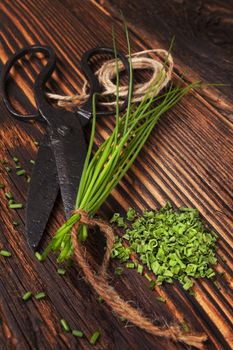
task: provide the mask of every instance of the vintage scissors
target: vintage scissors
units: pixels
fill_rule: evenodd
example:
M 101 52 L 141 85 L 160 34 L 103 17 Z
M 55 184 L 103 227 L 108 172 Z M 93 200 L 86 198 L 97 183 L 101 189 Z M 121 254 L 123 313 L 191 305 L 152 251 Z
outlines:
M 92 98 L 94 93 L 100 93 L 101 89 L 98 80 L 90 66 L 90 61 L 92 57 L 96 55 L 109 54 L 114 55 L 114 51 L 110 48 L 94 48 L 84 53 L 81 59 L 81 67 L 88 80 L 90 86 L 89 99 L 82 107 L 73 112 L 54 107 L 46 100 L 45 85 L 56 67 L 56 56 L 52 48 L 48 46 L 33 45 L 22 49 L 10 58 L 3 68 L 1 73 L 0 86 L 2 97 L 6 107 L 13 117 L 20 120 L 27 121 L 36 119 L 46 124 L 46 131 L 39 148 L 30 183 L 27 200 L 26 211 L 26 234 L 29 245 L 35 250 L 40 242 L 60 188 L 66 217 L 68 218 L 75 207 L 77 189 L 79 185 L 87 150 L 83 129 L 91 119 L 92 111 Z M 36 78 L 34 86 L 34 92 L 36 105 L 38 109 L 35 114 L 25 115 L 19 114 L 13 107 L 9 101 L 6 86 L 6 82 L 11 69 L 16 62 L 27 54 L 35 54 L 42 53 L 48 58 L 47 62 Z M 130 72 L 128 60 L 123 54 L 118 53 L 118 58 L 123 62 L 128 77 Z M 115 113 L 107 111 L 98 111 L 96 115 L 101 115 L 105 116 Z M 121 112 L 126 108 L 128 99 L 127 97 L 120 109 Z

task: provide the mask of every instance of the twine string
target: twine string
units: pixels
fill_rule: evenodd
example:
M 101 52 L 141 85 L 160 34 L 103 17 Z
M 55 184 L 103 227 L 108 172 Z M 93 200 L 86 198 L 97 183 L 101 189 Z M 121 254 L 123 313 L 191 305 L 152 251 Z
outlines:
M 168 51 L 161 49 L 152 49 L 134 53 L 131 56 L 133 70 L 142 70 L 147 69 L 152 71 L 152 74 L 149 80 L 142 83 L 135 83 L 134 88 L 132 102 L 140 102 L 153 84 L 157 84 L 157 88 L 155 90 L 154 96 L 157 96 L 160 92 L 168 83 L 171 79 L 173 68 L 173 60 L 172 56 Z M 95 73 L 103 90 L 104 91 L 100 94 L 105 97 L 116 96 L 117 87 L 113 81 L 116 76 L 116 63 L 115 59 L 110 59 L 112 60 L 105 61 L 99 69 Z M 90 96 L 88 92 L 88 81 L 84 78 L 84 83 L 80 94 L 75 94 L 70 96 L 66 96 L 52 93 L 47 93 L 47 96 L 57 102 L 58 106 L 63 107 L 76 107 L 86 102 Z M 122 104 L 127 96 L 128 92 L 128 85 L 121 85 L 119 88 L 119 104 Z M 104 106 L 115 106 L 117 101 L 99 102 Z M 120 60 L 118 64 L 119 73 L 124 71 L 125 67 Z M 153 53 L 159 57 L 157 58 L 150 57 L 147 55 Z M 161 80 L 161 72 L 163 73 Z
M 109 262 L 114 241 L 114 233 L 112 227 L 107 222 L 94 218 L 89 218 L 87 213 L 80 209 L 78 209 L 73 212 L 80 215 L 80 220 L 73 226 L 71 236 L 74 249 L 74 258 L 82 269 L 86 279 L 96 291 L 112 309 L 115 313 L 122 317 L 123 317 L 135 325 L 151 334 L 178 342 L 182 342 L 190 346 L 193 346 L 199 349 L 203 349 L 203 343 L 207 338 L 205 334 L 187 333 L 183 333 L 178 326 L 174 325 L 165 328 L 154 325 L 150 320 L 143 315 L 141 311 L 131 306 L 130 304 L 123 300 L 113 287 L 108 284 L 107 277 L 107 269 Z M 89 227 L 93 227 L 98 226 L 106 238 L 106 249 L 103 261 L 99 271 L 94 271 L 86 259 L 80 244 L 78 241 L 77 236 L 78 229 L 81 224 L 85 224 Z

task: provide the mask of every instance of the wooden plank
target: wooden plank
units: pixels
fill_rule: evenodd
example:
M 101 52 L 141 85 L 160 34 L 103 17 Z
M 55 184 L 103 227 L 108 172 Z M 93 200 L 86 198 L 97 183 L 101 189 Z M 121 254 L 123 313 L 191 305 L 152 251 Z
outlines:
M 167 47 L 172 38 L 175 37 L 175 43 L 172 50 L 174 54 L 176 62 L 175 68 L 181 74 L 185 74 L 186 78 L 191 81 L 200 79 L 207 83 L 217 83 L 226 84 L 229 86 L 212 88 L 201 92 L 204 97 L 210 103 L 232 122 L 232 74 L 232 60 L 231 58 L 233 50 L 232 39 L 232 27 L 230 23 L 233 13 L 233 5 L 232 1 L 212 0 L 202 1 L 204 0 L 191 1 L 187 0 L 165 1 L 138 0 L 134 1 L 114 0 L 94 0 L 103 11 L 105 11 L 119 19 L 120 11 L 124 14 L 139 41 L 144 42 L 147 47 L 157 47 L 162 45 Z M 69 0 L 67 1 L 75 7 L 75 1 Z
M 227 104 L 233 106 L 228 94 L 224 105 L 202 98 L 199 92 L 188 96 L 171 112 L 162 119 L 139 158 L 124 180 L 112 194 L 100 213 L 107 217 L 115 210 L 122 212 L 130 205 L 141 210 L 148 207 L 157 208 L 167 200 L 171 200 L 175 205 L 192 205 L 198 208 L 210 226 L 218 232 L 220 237 L 218 255 L 220 263 L 217 270 L 226 272 L 227 280 L 231 283 L 232 205 L 232 191 L 233 179 L 231 173 L 233 161 L 231 149 L 233 132 Z M 1 311 L 3 322 L 0 344 L 5 341 L 6 348 L 28 349 L 33 348 L 41 349 L 90 348 L 87 340 L 78 341 L 61 330 L 59 319 L 65 317 L 72 327 L 83 329 L 88 336 L 96 329 L 100 328 L 104 336 L 96 349 L 181 349 L 185 347 L 152 337 L 134 327 L 125 329 L 104 304 L 99 304 L 96 295 L 77 273 L 78 267 L 72 269 L 64 279 L 56 274 L 56 264 L 52 256 L 42 265 L 36 261 L 25 240 L 24 233 L 24 212 L 13 213 L 6 209 L 6 200 L 1 192 L 1 244 L 13 252 L 13 259 L 1 259 L 0 266 L 1 281 L 0 285 Z M 113 22 L 117 29 L 117 44 L 120 49 L 127 50 L 122 26 L 102 7 L 90 1 L 86 2 L 76 1 L 18 0 L 13 2 L 2 1 L 0 5 L 1 10 L 0 55 L 2 67 L 12 52 L 25 45 L 37 42 L 51 44 L 59 56 L 58 71 L 50 85 L 54 92 L 72 93 L 82 90 L 82 75 L 78 62 L 84 50 L 99 45 L 111 45 L 111 27 Z M 232 340 L 231 323 L 232 294 L 226 281 L 219 279 L 220 291 L 209 281 L 201 281 L 196 284 L 196 299 L 185 293 L 179 285 L 158 287 L 155 293 L 149 291 L 147 282 L 132 271 L 128 271 L 117 280 L 111 268 L 111 277 L 119 293 L 127 300 L 132 300 L 144 310 L 147 315 L 163 323 L 185 320 L 193 330 L 204 330 L 209 336 L 208 349 L 230 349 Z M 0 146 L 1 158 L 10 159 L 14 154 L 18 157 L 27 171 L 32 171 L 28 161 L 35 156 L 36 148 L 32 139 L 40 139 L 43 128 L 37 124 L 23 124 L 10 119 L 1 103 L 0 116 L 1 129 Z M 14 99 L 23 100 L 25 107 L 32 108 L 33 103 L 32 84 L 39 66 L 35 62 L 17 73 L 18 86 L 12 86 Z M 0 181 L 4 181 L 19 201 L 26 201 L 27 183 L 13 173 L 8 177 L 2 168 Z M 44 301 L 23 303 L 20 296 L 28 289 L 35 291 L 45 289 L 48 296 Z M 45 247 L 56 228 L 64 219 L 59 201 L 47 231 Z M 98 140 L 106 137 L 113 125 L 112 119 L 105 120 L 100 118 L 98 122 Z M 149 45 L 148 38 L 142 40 L 142 33 L 132 32 L 131 37 L 133 51 Z M 101 243 L 95 235 L 90 250 L 97 256 Z M 156 301 L 156 293 L 162 294 L 168 300 L 165 305 Z M 179 59 L 176 69 L 177 74 L 186 67 L 185 62 Z M 14 216 L 21 222 L 19 229 L 15 230 L 11 223 Z M 201 73 L 193 62 L 191 80 Z M 158 46 L 168 45 L 159 35 L 157 42 Z M 228 263 L 221 262 L 222 254 Z M 216 90 L 210 91 L 216 99 Z M 220 77 L 215 71 L 213 77 Z

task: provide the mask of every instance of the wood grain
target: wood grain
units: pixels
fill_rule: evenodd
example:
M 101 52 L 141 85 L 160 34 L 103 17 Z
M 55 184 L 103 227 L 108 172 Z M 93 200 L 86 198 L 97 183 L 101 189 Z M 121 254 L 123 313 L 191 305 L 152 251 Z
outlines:
M 220 290 L 209 280 L 198 281 L 195 286 L 196 297 L 190 296 L 177 283 L 156 288 L 153 292 L 149 290 L 147 281 L 133 271 L 125 271 L 121 278 L 115 278 L 113 270 L 115 263 L 111 266 L 110 273 L 112 283 L 123 297 L 138 306 L 151 318 L 160 324 L 185 321 L 192 330 L 207 332 L 208 338 L 206 349 L 232 349 L 232 276 L 233 178 L 232 174 L 233 158 L 232 96 L 230 87 L 216 87 L 195 92 L 184 98 L 179 105 L 161 119 L 135 164 L 100 211 L 103 216 L 110 217 L 113 212 L 118 211 L 123 214 L 129 205 L 141 210 L 148 208 L 158 208 L 168 199 L 176 206 L 184 205 L 198 208 L 208 224 L 219 236 L 217 257 L 219 261 L 216 271 L 226 273 L 226 278 L 217 275 Z M 168 47 L 172 36 L 177 35 L 174 50 L 176 76 L 180 75 L 189 68 L 188 80 L 203 79 L 207 82 L 227 83 L 232 77 L 232 57 L 230 15 L 233 11 L 233 2 L 169 1 L 158 2 L 148 1 L 143 2 L 58 0 L 16 0 L 12 1 L 2 0 L 0 4 L 0 69 L 14 51 L 26 45 L 36 43 L 52 45 L 58 56 L 58 68 L 49 85 L 52 91 L 68 94 L 81 90 L 83 74 L 80 70 L 79 61 L 83 52 L 94 46 L 112 46 L 111 27 L 116 26 L 118 48 L 126 52 L 126 44 L 123 29 L 118 17 L 118 9 L 122 8 L 129 21 L 133 51 L 151 47 Z M 56 274 L 57 263 L 52 255 L 43 265 L 37 261 L 27 245 L 24 233 L 24 210 L 15 212 L 8 209 L 4 191 L 0 189 L 0 246 L 12 251 L 12 259 L 0 258 L 0 349 L 91 349 L 87 338 L 97 329 L 101 329 L 102 337 L 96 349 L 127 350 L 182 349 L 186 347 L 152 337 L 134 327 L 127 327 L 113 315 L 106 305 L 98 303 L 98 297 L 85 282 L 80 274 L 77 266 L 72 268 L 64 278 Z M 0 107 L 0 158 L 8 160 L 13 167 L 12 156 L 16 155 L 29 174 L 33 168 L 29 161 L 35 158 L 37 148 L 32 140 L 40 140 L 43 133 L 43 127 L 37 123 L 20 123 L 10 118 L 1 102 Z M 15 72 L 16 83 L 10 85 L 13 101 L 21 111 L 33 109 L 34 101 L 32 90 L 34 79 L 41 65 L 36 60 L 31 63 L 25 62 Z M 13 194 L 17 200 L 25 203 L 28 184 L 23 178 L 16 176 L 14 169 L 9 175 L 1 165 L 0 179 Z M 62 205 L 59 199 L 47 229 L 43 247 L 45 247 L 55 230 L 64 220 Z M 58 321 L 64 317 L 73 328 L 82 329 L 88 337 L 80 341 L 62 331 Z M 47 297 L 42 301 L 23 303 L 21 297 L 26 290 L 46 290 Z M 109 134 L 113 124 L 112 119 L 99 118 L 97 143 L 104 139 Z M 93 255 L 98 259 L 104 243 L 95 233 L 90 244 Z M 156 295 L 162 295 L 167 301 L 165 305 L 156 300 Z M 21 223 L 16 229 L 11 224 L 14 219 Z

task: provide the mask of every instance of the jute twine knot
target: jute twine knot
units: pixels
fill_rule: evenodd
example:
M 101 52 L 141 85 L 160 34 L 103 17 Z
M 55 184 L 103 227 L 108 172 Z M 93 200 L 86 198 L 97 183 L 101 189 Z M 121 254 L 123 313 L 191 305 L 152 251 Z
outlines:
M 182 342 L 188 345 L 193 346 L 199 349 L 203 349 L 203 343 L 207 338 L 205 334 L 183 333 L 178 326 L 162 327 L 156 326 L 147 318 L 143 315 L 141 311 L 133 307 L 128 303 L 122 299 L 112 286 L 110 286 L 107 280 L 107 270 L 114 242 L 114 232 L 111 226 L 106 222 L 102 220 L 94 218 L 90 218 L 86 212 L 80 209 L 74 211 L 75 214 L 80 214 L 80 220 L 73 226 L 71 236 L 74 249 L 74 258 L 82 269 L 86 279 L 96 291 L 98 295 L 104 299 L 106 303 L 110 306 L 115 313 L 131 322 L 131 323 L 153 335 L 166 338 L 177 342 Z M 94 271 L 88 262 L 81 247 L 81 245 L 77 238 L 78 227 L 83 224 L 92 227 L 98 226 L 106 238 L 106 249 L 101 267 L 100 267 L 99 271 Z
M 134 85 L 134 88 L 132 102 L 140 102 L 148 91 L 150 87 L 157 84 L 157 88 L 153 90 L 153 95 L 157 96 L 164 87 L 166 87 L 171 78 L 173 69 L 173 60 L 172 56 L 168 51 L 161 49 L 153 49 L 137 52 L 131 55 L 133 70 L 142 70 L 147 69 L 152 71 L 152 74 L 149 80 L 143 83 L 138 83 Z M 104 91 L 100 94 L 105 97 L 112 96 L 116 96 L 117 87 L 113 81 L 116 75 L 116 63 L 115 59 L 111 59 L 102 64 L 102 65 L 95 73 L 103 90 Z M 47 93 L 47 96 L 52 99 L 57 101 L 57 104 L 62 107 L 74 107 L 84 103 L 88 100 L 89 96 L 88 89 L 88 81 L 84 79 L 84 82 L 81 93 L 69 96 L 60 95 L 51 93 Z M 128 92 L 128 85 L 121 85 L 119 88 L 119 104 L 122 104 L 127 96 Z M 115 106 L 117 101 L 99 102 L 105 106 Z M 122 62 L 118 60 L 118 68 L 120 73 L 124 70 L 124 66 Z M 161 60 L 147 56 L 152 53 L 155 53 Z

